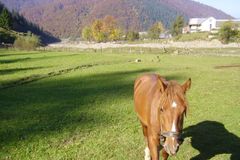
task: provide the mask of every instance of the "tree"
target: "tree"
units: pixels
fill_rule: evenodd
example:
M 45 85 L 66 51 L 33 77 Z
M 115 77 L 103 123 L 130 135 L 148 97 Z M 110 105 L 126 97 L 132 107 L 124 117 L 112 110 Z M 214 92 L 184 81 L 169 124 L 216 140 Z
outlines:
M 226 44 L 229 43 L 230 40 L 235 38 L 236 36 L 237 38 L 238 32 L 235 26 L 231 21 L 226 21 L 228 22 L 224 22 L 220 28 L 219 33 L 219 39 L 222 43 Z
M 110 34 L 109 36 L 109 40 L 114 41 L 119 40 L 121 37 L 121 30 L 119 29 L 113 29 Z
M 115 18 L 111 16 L 105 16 L 103 20 L 102 19 L 103 23 L 103 30 L 105 33 L 109 33 L 110 34 L 112 30 L 116 29 L 117 27 L 117 23 Z
M 92 35 L 92 31 L 90 27 L 86 26 L 88 27 L 84 27 L 82 31 L 82 37 L 84 40 L 91 41 L 93 37 Z
M 182 30 L 184 26 L 184 20 L 183 16 L 177 16 L 176 20 L 174 21 L 171 28 L 171 32 L 173 36 L 177 36 L 181 34 L 182 34 Z
M 92 39 L 98 42 L 102 42 L 119 40 L 121 36 L 121 30 L 118 28 L 116 19 L 114 17 L 110 16 L 107 16 L 103 19 L 99 19 L 94 21 L 91 26 L 89 29 L 89 27 L 85 27 L 82 31 L 82 37 L 87 40 L 91 40 Z
M 12 20 L 11 15 L 6 8 L 4 8 L 1 13 L 0 16 L 0 27 L 4 28 L 5 29 L 10 29 L 12 25 Z
M 148 32 L 149 37 L 152 39 L 159 39 L 160 34 L 164 31 L 164 27 L 162 23 L 161 22 L 157 22 L 151 26 Z
M 115 18 L 111 16 L 105 16 L 105 18 L 103 20 L 103 31 L 107 38 L 107 40 L 112 41 L 119 40 L 120 38 L 121 32 L 117 25 L 117 22 Z
M 102 20 L 95 20 L 93 23 L 91 28 L 93 37 L 95 41 L 100 42 L 106 41 L 107 40 L 106 36 L 103 31 L 103 27 L 104 25 Z

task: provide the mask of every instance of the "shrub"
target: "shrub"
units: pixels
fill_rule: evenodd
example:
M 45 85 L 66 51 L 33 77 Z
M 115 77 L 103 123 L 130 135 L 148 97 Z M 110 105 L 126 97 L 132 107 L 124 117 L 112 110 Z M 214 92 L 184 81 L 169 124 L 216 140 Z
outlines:
M 82 37 L 84 40 L 91 41 L 93 38 L 92 31 L 90 27 L 84 27 L 82 31 Z
M 31 34 L 28 33 L 27 36 L 21 36 L 17 37 L 17 38 L 14 43 L 14 48 L 25 50 L 34 50 L 38 47 L 40 46 L 40 40 L 38 36 Z
M 220 29 L 219 32 L 219 39 L 222 43 L 226 44 L 228 43 L 236 37 L 238 33 L 237 29 L 236 29 L 234 24 L 230 21 L 224 23 L 223 24 Z
M 127 33 L 126 36 L 126 40 L 131 41 L 138 40 L 139 38 L 139 33 L 137 32 L 131 31 Z
M 236 42 L 239 43 L 240 43 L 240 31 L 238 31 L 238 33 L 236 37 Z
M 10 33 L 5 30 L 1 30 L 0 28 L 0 43 L 6 43 L 10 44 L 8 43 L 12 44 L 13 44 L 13 43 L 15 40 L 15 36 L 10 34 Z

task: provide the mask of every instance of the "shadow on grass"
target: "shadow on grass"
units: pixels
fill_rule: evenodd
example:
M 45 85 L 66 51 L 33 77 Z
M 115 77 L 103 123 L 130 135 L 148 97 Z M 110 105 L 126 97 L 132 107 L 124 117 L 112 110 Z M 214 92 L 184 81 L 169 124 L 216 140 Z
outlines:
M 22 71 L 34 70 L 39 69 L 48 68 L 46 67 L 31 67 L 27 68 L 21 68 L 7 69 L 0 70 L 0 75 L 6 75 L 11 74 Z
M 69 57 L 74 56 L 78 56 L 78 54 L 69 54 L 67 55 L 55 55 L 53 56 L 45 55 L 41 57 L 28 57 L 24 58 L 12 59 L 4 59 L 0 60 L 0 64 L 5 64 L 14 63 L 21 62 L 29 60 L 42 60 L 56 58 L 56 57 L 59 58 Z M 27 54 L 30 56 L 31 56 L 31 54 Z
M 96 111 L 97 109 L 101 110 L 100 106 L 110 100 L 124 96 L 128 97 L 131 96 L 133 83 L 132 81 L 125 81 L 124 78 L 144 72 L 151 71 L 150 70 L 140 70 L 129 72 L 121 72 L 106 74 L 100 74 L 84 77 L 77 77 L 61 80 L 53 80 L 51 79 L 34 83 L 20 87 L 3 90 L 0 93 L 0 122 L 1 126 L 0 131 L 0 146 L 2 147 L 10 143 L 15 143 L 24 139 L 28 139 L 30 137 L 41 134 L 49 134 L 49 132 L 58 132 L 65 128 L 71 128 L 73 129 L 78 126 L 83 126 L 87 125 L 89 129 L 92 126 L 97 126 L 100 124 L 107 125 L 111 120 L 112 115 L 108 115 L 104 112 Z
M 223 124 L 215 121 L 203 121 L 193 126 L 187 127 L 189 128 L 184 129 L 184 137 L 191 137 L 191 142 L 192 146 L 200 152 L 200 154 L 190 159 L 193 160 L 205 160 L 210 159 L 219 154 L 231 154 L 231 160 L 239 160 L 240 156 L 240 138 L 232 133 L 231 133 L 225 128 Z
M 88 76 L 77 76 L 72 78 L 60 79 L 47 79 L 26 85 L 3 90 L 0 93 L 0 122 L 1 126 L 0 131 L 0 149 L 10 143 L 13 144 L 17 143 L 22 140 L 28 140 L 34 137 L 34 136 L 43 135 L 47 136 L 52 133 L 54 134 L 66 130 L 70 132 L 80 127 L 82 132 L 86 131 L 87 133 L 92 128 L 111 125 L 122 120 L 123 116 L 121 112 L 119 112 L 121 105 L 119 100 L 129 100 L 129 103 L 132 103 L 133 86 L 134 80 L 138 75 L 148 72 L 154 71 L 155 70 L 150 68 L 148 69 L 137 70 L 122 72 L 118 72 L 102 74 L 96 74 Z M 182 80 L 182 77 L 168 75 L 167 79 L 170 77 L 178 80 Z M 115 108 L 110 108 L 110 104 L 114 104 Z
M 20 62 L 32 59 L 28 57 L 26 58 L 12 59 L 0 60 L 0 64 L 4 64 L 13 63 Z
M 28 53 L 12 53 L 8 54 L 10 53 L 6 54 L 0 54 L 0 57 L 4 57 L 13 56 L 26 56 L 31 55 L 42 54 L 42 52 L 38 52 L 34 53 L 30 52 Z

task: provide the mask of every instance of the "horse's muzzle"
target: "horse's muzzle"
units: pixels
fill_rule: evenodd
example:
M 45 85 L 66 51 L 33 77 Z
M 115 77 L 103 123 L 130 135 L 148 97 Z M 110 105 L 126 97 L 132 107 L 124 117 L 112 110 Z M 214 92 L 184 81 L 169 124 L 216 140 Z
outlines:
M 171 137 L 176 138 L 179 145 L 181 145 L 183 143 L 184 139 L 181 133 L 177 132 L 163 132 L 162 134 L 161 132 L 160 139 L 160 144 L 163 146 L 166 140 L 166 138 Z

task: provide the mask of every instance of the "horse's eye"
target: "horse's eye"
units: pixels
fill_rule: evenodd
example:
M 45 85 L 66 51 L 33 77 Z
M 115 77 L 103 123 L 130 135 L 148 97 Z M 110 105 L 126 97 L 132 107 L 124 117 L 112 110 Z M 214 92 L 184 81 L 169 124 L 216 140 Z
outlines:
M 163 108 L 161 106 L 160 111 L 163 112 Z

